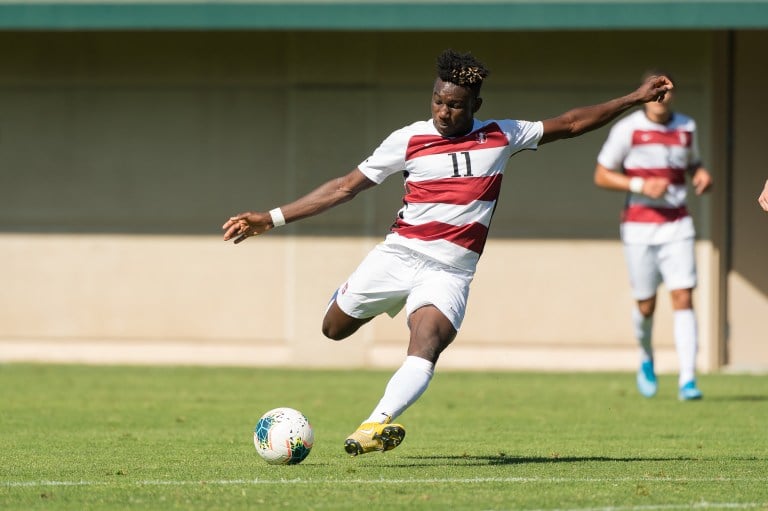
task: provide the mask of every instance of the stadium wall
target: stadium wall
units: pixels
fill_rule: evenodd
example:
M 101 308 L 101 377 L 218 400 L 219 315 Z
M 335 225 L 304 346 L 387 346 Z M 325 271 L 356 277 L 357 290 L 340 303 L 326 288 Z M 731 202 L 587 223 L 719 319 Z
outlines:
M 339 209 L 234 247 L 220 241 L 219 225 L 233 212 L 273 207 L 357 165 L 389 131 L 427 116 L 434 58 L 445 46 L 474 52 L 492 68 L 479 117 L 546 118 L 573 106 L 597 102 L 630 90 L 646 67 L 659 65 L 673 71 L 680 89 L 678 108 L 698 118 L 705 160 L 732 162 L 723 148 L 726 116 L 717 106 L 728 61 L 723 55 L 726 38 L 714 32 L 444 33 L 350 32 L 0 32 L 0 113 L 0 281 L 4 282 L 0 315 L 0 360 L 42 360 L 129 363 L 194 363 L 371 367 L 398 365 L 408 338 L 403 317 L 377 319 L 348 341 L 336 343 L 322 339 L 318 326 L 331 293 L 386 231 L 400 202 L 402 184 L 394 178 Z M 616 230 L 623 196 L 597 190 L 591 182 L 595 156 L 607 131 L 603 130 L 511 159 L 490 239 L 473 287 L 466 324 L 441 364 L 454 368 L 632 369 L 637 353 L 629 326 L 630 297 Z M 717 204 L 730 200 L 725 191 L 692 202 L 700 239 L 697 246 L 701 281 L 696 297 L 701 329 L 701 369 L 714 370 L 729 362 L 723 353 L 721 269 L 728 224 Z M 656 331 L 661 371 L 676 370 L 668 301 L 662 292 Z M 766 286 L 758 279 L 756 295 L 733 290 L 758 311 L 766 308 Z M 753 154 L 746 151 L 737 185 L 749 188 L 755 178 Z M 740 319 L 743 338 L 752 338 L 754 319 Z M 753 286 L 756 261 L 746 261 L 746 287 Z M 768 46 L 760 36 L 752 53 Z M 713 170 L 725 178 L 725 164 Z

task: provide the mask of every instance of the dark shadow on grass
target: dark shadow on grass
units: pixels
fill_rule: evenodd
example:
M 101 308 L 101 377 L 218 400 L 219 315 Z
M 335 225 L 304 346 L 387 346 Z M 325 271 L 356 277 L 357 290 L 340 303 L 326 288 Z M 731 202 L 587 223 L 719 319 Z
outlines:
M 708 395 L 704 397 L 706 401 L 729 402 L 755 402 L 768 401 L 768 395 L 735 395 L 713 396 Z
M 613 457 L 596 456 L 578 457 L 568 456 L 536 457 L 514 456 L 500 454 L 496 455 L 475 456 L 471 455 L 459 455 L 411 456 L 407 458 L 422 461 L 427 460 L 432 461 L 431 465 L 438 464 L 442 461 L 447 464 L 476 466 L 487 465 L 505 465 L 547 463 L 570 463 L 593 462 L 625 462 L 629 463 L 638 462 L 671 461 L 688 461 L 697 460 L 701 458 L 689 457 Z

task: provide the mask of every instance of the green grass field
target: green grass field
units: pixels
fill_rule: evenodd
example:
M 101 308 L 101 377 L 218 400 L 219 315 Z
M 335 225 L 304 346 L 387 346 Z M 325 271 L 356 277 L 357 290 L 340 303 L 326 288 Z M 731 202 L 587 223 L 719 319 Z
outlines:
M 438 372 L 424 397 L 398 420 L 407 427 L 406 441 L 394 451 L 350 458 L 342 450 L 343 439 L 370 412 L 391 373 L 375 371 L 300 371 L 230 368 L 98 367 L 0 364 L 0 510 L 65 509 L 69 510 L 152 509 L 216 510 L 220 509 L 397 510 L 602 510 L 768 509 L 768 377 L 741 375 L 705 375 L 699 380 L 706 399 L 700 402 L 677 402 L 674 375 L 662 375 L 659 395 L 650 401 L 635 394 L 632 374 L 567 374 Z M 252 441 L 252 428 L 263 411 L 279 406 L 297 407 L 309 417 L 315 429 L 315 447 L 305 462 L 295 466 L 269 466 L 257 456 Z

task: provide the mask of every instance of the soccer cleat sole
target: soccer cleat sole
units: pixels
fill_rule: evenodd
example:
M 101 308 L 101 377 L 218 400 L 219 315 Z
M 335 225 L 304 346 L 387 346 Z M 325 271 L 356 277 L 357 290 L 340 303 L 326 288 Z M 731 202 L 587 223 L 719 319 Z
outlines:
M 382 445 L 382 449 L 374 449 L 378 451 L 387 451 L 395 448 L 403 441 L 405 434 L 405 430 L 401 427 L 395 425 L 391 426 L 385 426 L 380 434 L 374 435 L 374 439 L 380 440 Z M 350 438 L 345 441 L 344 449 L 350 456 L 357 456 L 366 452 L 358 441 Z
M 381 435 L 381 440 L 384 447 L 382 451 L 387 451 L 395 448 L 401 443 L 405 436 L 405 430 L 401 427 L 394 425 L 392 426 L 386 426 L 382 431 Z

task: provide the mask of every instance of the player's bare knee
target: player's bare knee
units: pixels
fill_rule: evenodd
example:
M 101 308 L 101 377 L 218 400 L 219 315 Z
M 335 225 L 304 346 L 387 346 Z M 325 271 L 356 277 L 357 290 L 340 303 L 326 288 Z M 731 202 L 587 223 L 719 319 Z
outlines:
M 652 298 L 638 301 L 638 309 L 643 316 L 647 318 L 653 315 L 655 311 L 656 302 L 655 297 Z
M 322 332 L 325 337 L 329 339 L 338 341 L 343 339 L 347 337 L 350 333 L 345 332 L 330 321 L 324 320 L 322 326 Z
M 324 336 L 332 340 L 342 340 L 352 335 L 363 325 L 373 318 L 366 318 L 362 319 L 354 318 L 345 315 L 340 318 L 339 315 L 327 314 L 323 321 L 322 328 L 322 332 Z
M 670 291 L 671 296 L 672 306 L 674 310 L 685 310 L 693 308 L 692 289 L 678 289 Z

